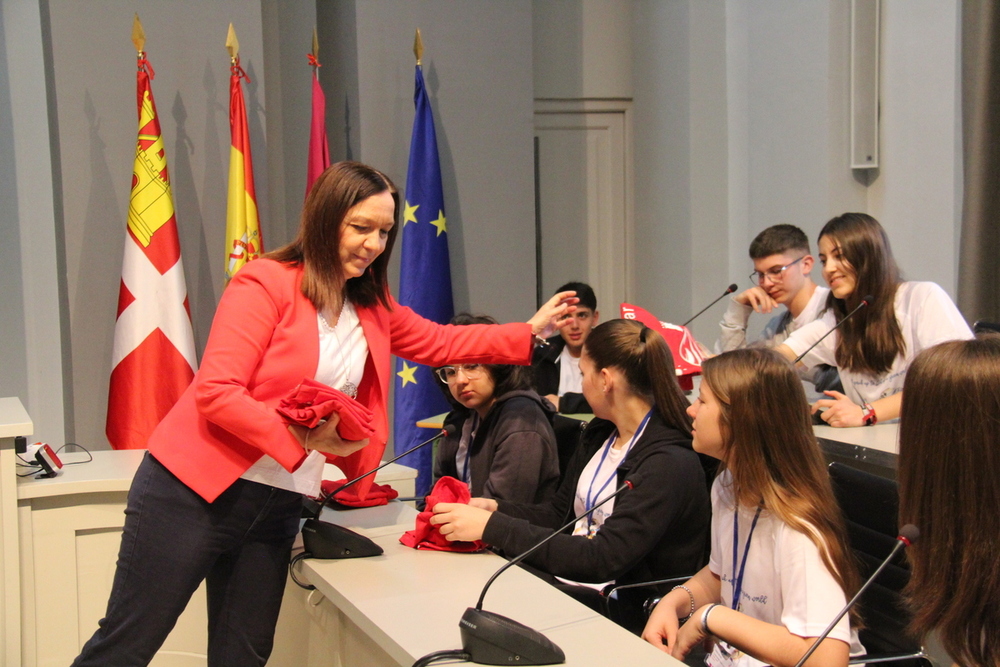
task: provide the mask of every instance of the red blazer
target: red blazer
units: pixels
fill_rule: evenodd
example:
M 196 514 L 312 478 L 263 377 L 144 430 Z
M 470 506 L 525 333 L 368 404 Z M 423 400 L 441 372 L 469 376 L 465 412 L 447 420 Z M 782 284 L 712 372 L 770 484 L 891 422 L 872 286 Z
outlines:
M 223 292 L 199 370 L 189 387 L 151 435 L 147 449 L 179 479 L 211 503 L 265 453 L 293 472 L 307 454 L 276 412 L 277 404 L 305 378 L 314 378 L 320 357 L 316 307 L 301 293 L 302 267 L 259 258 L 243 267 Z M 375 434 L 366 448 L 347 457 L 327 457 L 352 478 L 378 465 L 388 437 L 387 405 L 391 374 L 391 353 L 423 364 L 472 363 L 529 364 L 533 341 L 528 324 L 451 326 L 434 324 L 395 302 L 391 311 L 383 307 L 356 308 L 370 350 L 357 398 L 375 413 Z M 372 481 L 371 477 L 359 483 L 359 494 L 364 497 Z

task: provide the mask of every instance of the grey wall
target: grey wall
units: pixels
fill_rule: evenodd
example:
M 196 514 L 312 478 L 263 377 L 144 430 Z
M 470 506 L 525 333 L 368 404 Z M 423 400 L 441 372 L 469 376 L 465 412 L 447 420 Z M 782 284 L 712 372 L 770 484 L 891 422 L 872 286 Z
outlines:
M 452 0 L 247 1 L 0 0 L 0 345 L 0 394 L 21 396 L 44 439 L 102 446 L 109 364 L 136 129 L 134 51 L 129 40 L 133 11 L 143 19 L 171 176 L 197 344 L 202 349 L 223 283 L 225 196 L 229 148 L 226 28 L 233 19 L 241 42 L 258 195 L 265 241 L 272 249 L 292 236 L 304 190 L 310 83 L 306 60 L 314 24 L 318 27 L 332 159 L 360 159 L 381 167 L 404 188 L 413 110 L 413 30 L 420 26 L 425 40 L 424 70 L 438 127 L 457 308 L 490 312 L 503 320 L 524 319 L 534 303 L 532 136 L 534 97 L 630 98 L 634 139 L 635 301 L 666 319 L 682 321 L 733 281 L 746 285 L 748 242 L 760 229 L 780 221 L 798 223 L 813 237 L 826 218 L 846 210 L 867 210 L 884 221 L 908 277 L 936 280 L 954 294 L 961 181 L 959 132 L 957 0 L 883 0 L 882 169 L 870 175 L 847 168 L 848 0 L 635 0 L 630 3 L 590 0 L 471 2 Z M 695 332 L 705 341 L 714 338 L 721 304 L 695 324 Z

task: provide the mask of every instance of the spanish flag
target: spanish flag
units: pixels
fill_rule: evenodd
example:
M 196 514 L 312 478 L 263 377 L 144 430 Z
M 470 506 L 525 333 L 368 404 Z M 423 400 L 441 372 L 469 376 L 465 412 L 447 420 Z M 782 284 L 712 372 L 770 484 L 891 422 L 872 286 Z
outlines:
M 138 53 L 137 93 L 138 129 L 111 367 L 106 434 L 114 449 L 145 449 L 149 435 L 192 381 L 197 363 L 184 274 L 163 140 L 150 83 L 154 73 L 143 51 L 144 36 L 136 15 L 133 37 Z
M 254 183 L 252 160 L 246 110 L 240 78 L 249 80 L 239 62 L 239 46 L 233 27 L 230 23 L 226 45 L 231 57 L 230 111 L 231 144 L 227 209 L 226 244 L 226 270 L 227 280 L 232 278 L 243 265 L 259 256 L 263 251 L 263 243 L 260 231 Z

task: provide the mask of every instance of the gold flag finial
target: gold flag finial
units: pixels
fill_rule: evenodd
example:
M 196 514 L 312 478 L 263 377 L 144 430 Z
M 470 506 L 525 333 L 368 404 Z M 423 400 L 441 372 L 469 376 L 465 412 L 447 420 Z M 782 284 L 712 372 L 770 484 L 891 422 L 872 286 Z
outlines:
M 314 26 L 313 38 L 312 43 L 312 55 L 314 59 L 318 60 L 319 48 L 317 28 Z
M 226 42 L 226 48 L 232 60 L 235 61 L 238 57 L 239 47 L 239 43 L 232 23 L 230 22 Z
M 137 13 L 135 13 L 132 32 L 132 41 L 135 46 L 138 53 L 142 54 L 144 50 L 145 36 L 143 28 Z
M 416 65 L 420 66 L 422 63 L 423 46 L 420 29 L 418 27 L 416 30 L 414 45 L 414 54 L 416 58 Z

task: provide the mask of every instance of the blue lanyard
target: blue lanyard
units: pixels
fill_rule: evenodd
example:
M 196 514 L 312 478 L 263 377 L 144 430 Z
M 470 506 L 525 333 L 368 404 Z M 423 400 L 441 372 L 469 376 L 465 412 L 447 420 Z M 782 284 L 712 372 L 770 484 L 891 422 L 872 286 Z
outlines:
M 588 512 L 595 506 L 601 494 L 610 483 L 617 475 L 617 467 L 609 476 L 604 483 L 598 490 L 595 496 L 593 493 L 593 487 L 598 475 L 611 448 L 618 438 L 617 428 L 607 441 L 600 460 L 597 466 L 589 487 L 584 506 L 585 511 Z M 626 456 L 635 442 L 642 434 L 652 414 L 652 408 L 645 416 L 634 434 L 628 444 L 625 451 Z M 592 516 L 588 515 L 588 525 L 592 523 Z M 623 455 L 622 464 L 625 457 Z
M 752 537 L 760 515 L 762 507 L 758 506 L 749 532 L 744 550 L 742 562 L 734 580 L 734 584 L 732 606 L 734 610 L 738 609 L 742 592 L 746 563 Z M 739 508 L 734 509 L 734 530 L 733 553 L 733 566 L 735 571 L 738 553 L 738 541 L 739 537 L 738 520 Z
M 462 481 L 467 485 L 471 486 L 471 478 L 469 470 L 469 462 L 471 458 L 471 450 L 479 425 L 479 418 L 478 413 L 473 412 L 472 417 L 472 426 L 471 424 L 462 474 Z

